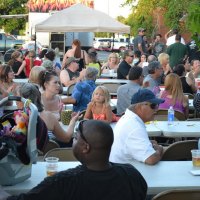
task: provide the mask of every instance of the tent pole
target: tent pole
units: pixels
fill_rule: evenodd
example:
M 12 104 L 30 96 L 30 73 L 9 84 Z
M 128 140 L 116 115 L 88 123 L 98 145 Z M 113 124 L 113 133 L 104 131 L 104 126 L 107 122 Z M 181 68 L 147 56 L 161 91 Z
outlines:
M 37 38 L 36 35 L 36 31 L 35 34 L 35 54 L 36 52 L 36 42 Z
M 115 35 L 114 34 L 116 33 L 113 33 L 112 36 L 113 37 L 112 40 L 113 45 L 112 46 L 112 51 L 113 53 L 114 43 L 114 39 Z

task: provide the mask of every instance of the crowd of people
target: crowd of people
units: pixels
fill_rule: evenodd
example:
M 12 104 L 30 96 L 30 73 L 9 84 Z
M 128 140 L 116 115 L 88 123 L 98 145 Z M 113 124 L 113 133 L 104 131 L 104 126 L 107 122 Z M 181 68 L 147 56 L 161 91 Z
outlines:
M 138 35 L 134 40 L 134 49 L 125 50 L 121 59 L 117 53 L 111 53 L 105 63 L 100 63 L 97 57 L 97 52 L 92 48 L 87 52 L 81 49 L 81 44 L 79 40 L 73 40 L 72 49 L 68 50 L 64 56 L 62 65 L 55 61 L 56 52 L 50 49 L 41 52 L 39 59 L 32 49 L 25 56 L 17 51 L 13 53 L 9 62 L 0 66 L 1 98 L 11 95 L 15 95 L 30 99 L 38 108 L 39 116 L 44 122 L 48 131 L 52 132 L 59 141 L 67 143 L 73 138 L 73 150 L 74 154 L 81 165 L 73 169 L 68 170 L 47 178 L 28 193 L 16 196 L 3 195 L 9 199 L 56 199 L 59 191 L 60 195 L 59 200 L 69 196 L 73 199 L 136 199 L 141 200 L 146 198 L 147 184 L 142 176 L 130 163 L 135 160 L 150 165 L 154 165 L 161 160 L 165 148 L 149 138 L 146 130 L 145 123 L 154 120 L 154 115 L 158 109 L 167 109 L 171 106 L 176 110 L 184 114 L 187 119 L 189 115 L 189 109 L 188 98 L 184 93 L 194 94 L 194 108 L 200 112 L 200 99 L 199 90 L 194 78 L 200 78 L 200 60 L 199 56 L 189 59 L 190 52 L 183 38 L 176 29 L 165 34 L 165 43 L 160 41 L 162 37 L 159 33 L 155 35 L 153 43 L 148 45 L 144 28 L 138 28 Z M 120 86 L 117 91 L 117 106 L 116 113 L 113 112 L 110 103 L 111 96 L 108 89 L 103 86 L 96 86 L 95 81 L 102 73 L 108 73 L 110 69 L 117 73 L 117 79 L 127 79 L 128 83 Z M 60 115 L 64 104 L 73 104 L 73 114 L 67 132 L 62 129 L 59 123 Z M 71 95 L 64 98 L 60 97 L 62 86 L 68 86 L 75 85 Z M 28 78 L 30 82 L 21 86 L 14 82 L 14 78 Z M 117 122 L 113 131 L 109 123 Z M 81 111 L 85 111 L 84 117 L 79 115 Z M 164 86 L 164 91 L 160 90 L 160 85 Z M 80 117 L 85 119 L 79 121 Z

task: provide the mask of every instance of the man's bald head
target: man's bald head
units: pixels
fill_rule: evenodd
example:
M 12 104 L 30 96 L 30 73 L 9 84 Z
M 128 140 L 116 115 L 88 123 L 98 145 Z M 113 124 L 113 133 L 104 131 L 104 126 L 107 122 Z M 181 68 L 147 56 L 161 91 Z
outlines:
M 85 120 L 79 125 L 79 129 L 75 138 L 73 142 L 73 151 L 75 156 L 80 162 L 85 164 L 86 166 L 97 165 L 101 166 L 103 162 L 104 164 L 108 162 L 110 153 L 112 144 L 113 144 L 113 131 L 109 124 L 105 122 L 97 120 Z
M 88 141 L 88 143 L 93 147 L 91 148 L 96 148 L 100 149 L 102 148 L 106 148 L 110 149 L 112 145 L 113 141 L 113 131 L 109 124 L 102 121 L 96 120 L 87 120 L 83 125 L 83 133 Z

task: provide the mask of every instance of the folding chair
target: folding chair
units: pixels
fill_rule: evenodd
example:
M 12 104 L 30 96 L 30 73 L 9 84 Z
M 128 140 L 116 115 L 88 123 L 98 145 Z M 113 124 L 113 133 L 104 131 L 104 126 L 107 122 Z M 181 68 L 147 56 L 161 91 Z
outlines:
M 111 97 L 116 96 L 117 96 L 117 92 L 118 88 L 122 85 L 119 83 L 104 83 L 100 85 L 103 86 L 104 86 L 108 89 L 111 96 Z
M 174 190 L 164 191 L 160 193 L 155 196 L 154 196 L 152 200 L 199 200 L 200 198 L 200 190 L 194 189 L 184 189 L 182 190 Z
M 44 161 L 46 157 L 58 157 L 59 159 L 59 161 L 77 161 L 77 160 L 73 154 L 73 152 L 72 148 L 56 148 L 54 149 L 53 149 L 49 151 L 45 154 L 44 159 Z
M 43 156 L 44 155 L 49 151 L 53 149 L 58 148 L 60 147 L 58 143 L 53 140 L 49 140 L 47 143 L 43 152 Z
M 174 143 L 167 147 L 167 149 L 165 151 L 161 160 L 164 161 L 175 161 L 192 160 L 191 150 L 194 149 L 198 149 L 198 140 L 187 140 L 183 141 L 179 141 Z
M 154 119 L 155 117 L 155 120 L 162 121 L 167 121 L 168 111 L 167 109 L 161 109 L 157 110 L 157 114 L 156 112 Z M 178 111 L 174 110 L 175 120 L 178 121 L 185 121 L 186 119 L 185 115 L 182 113 Z
M 66 93 L 67 96 L 71 96 L 74 88 L 75 84 L 71 84 L 73 85 L 68 86 Z

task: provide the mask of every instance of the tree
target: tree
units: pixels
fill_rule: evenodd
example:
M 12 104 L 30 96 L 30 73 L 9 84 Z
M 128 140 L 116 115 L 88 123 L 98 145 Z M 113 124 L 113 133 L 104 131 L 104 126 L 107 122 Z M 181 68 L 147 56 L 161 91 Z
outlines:
M 199 48 L 200 48 L 200 2 L 196 1 L 196 2 L 191 3 L 189 6 L 186 19 L 187 28 L 193 33 L 193 36 L 192 36 Z
M 132 31 L 135 33 L 138 28 L 142 26 L 146 28 L 149 33 L 154 32 L 155 27 L 154 25 L 152 16 L 154 11 L 158 8 L 162 9 L 164 12 L 164 21 L 166 25 L 170 28 L 177 28 L 183 31 L 189 30 L 194 33 L 195 32 L 199 32 L 200 26 L 200 5 L 199 0 L 138 0 L 138 4 L 135 6 L 132 4 L 137 0 L 125 0 L 124 6 L 125 5 L 132 5 L 133 8 L 131 13 L 126 21 L 131 27 Z M 180 23 L 180 19 L 185 15 L 189 15 L 186 19 L 186 23 L 184 23 L 188 26 L 184 26 Z
M 136 35 L 139 27 L 145 27 L 147 30 L 147 35 L 149 35 L 149 36 L 154 33 L 154 30 L 155 28 L 153 24 L 153 12 L 155 8 L 158 3 L 158 0 L 139 0 L 137 4 L 138 5 L 134 5 L 135 0 L 126 0 L 124 4 L 122 5 L 127 5 L 127 4 L 132 6 L 132 12 L 128 17 L 125 22 L 129 25 L 131 26 L 131 34 Z
M 9 15 L 20 14 L 24 14 L 28 13 L 27 7 L 26 6 L 26 2 L 27 4 L 28 0 L 1 0 L 0 3 L 0 14 L 3 15 Z M 24 18 L 18 18 L 6 19 L 0 18 L 0 27 L 4 28 L 5 32 L 12 33 L 13 31 L 17 31 L 18 32 L 21 30 L 25 30 L 26 19 Z

